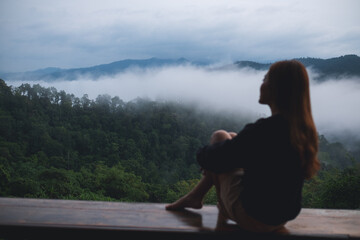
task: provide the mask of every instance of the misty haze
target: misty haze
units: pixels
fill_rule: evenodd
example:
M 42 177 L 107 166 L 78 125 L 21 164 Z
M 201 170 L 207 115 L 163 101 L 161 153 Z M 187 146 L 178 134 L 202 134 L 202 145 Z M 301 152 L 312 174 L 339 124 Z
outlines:
M 94 80 L 90 76 L 81 75 L 74 81 L 58 80 L 50 82 L 42 81 L 31 81 L 30 84 L 39 84 L 44 87 L 54 87 L 58 90 L 63 90 L 78 97 L 88 94 L 90 99 L 95 99 L 98 95 L 107 94 L 112 97 L 117 96 L 124 101 L 130 101 L 139 97 L 154 100 L 168 100 L 195 105 L 206 111 L 216 111 L 238 113 L 248 116 L 254 120 L 259 117 L 264 117 L 270 114 L 268 107 L 258 103 L 259 89 L 266 71 L 258 71 L 250 68 L 229 70 L 210 70 L 203 68 L 186 65 L 179 66 L 145 69 L 131 69 L 113 76 L 107 76 Z M 317 125 L 319 133 L 335 140 L 343 136 L 347 137 L 346 142 L 360 139 L 360 112 L 358 108 L 360 104 L 360 77 L 350 77 L 330 78 L 320 82 L 313 80 L 318 74 L 308 68 L 311 84 L 311 96 L 314 119 Z M 26 81 L 9 81 L 10 85 L 18 86 Z

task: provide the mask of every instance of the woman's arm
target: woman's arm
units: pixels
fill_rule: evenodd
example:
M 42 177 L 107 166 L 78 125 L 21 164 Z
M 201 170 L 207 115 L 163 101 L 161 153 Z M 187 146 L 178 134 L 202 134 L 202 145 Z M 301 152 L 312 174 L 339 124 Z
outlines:
M 261 122 L 258 121 L 254 124 L 248 124 L 237 136 L 230 140 L 227 140 L 210 145 L 205 146 L 197 151 L 197 160 L 200 166 L 204 169 L 217 173 L 225 172 L 231 170 L 235 168 L 241 168 L 246 167 L 248 161 L 251 160 L 251 155 L 255 149 L 256 143 L 259 139 L 259 134 Z

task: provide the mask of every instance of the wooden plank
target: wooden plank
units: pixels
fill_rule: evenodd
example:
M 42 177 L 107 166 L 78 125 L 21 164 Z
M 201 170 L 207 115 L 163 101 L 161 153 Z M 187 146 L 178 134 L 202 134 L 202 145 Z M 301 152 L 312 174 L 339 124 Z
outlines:
M 56 229 L 60 234 L 67 231 L 94 232 L 100 230 L 113 233 L 143 233 L 147 236 L 152 233 L 163 234 L 190 234 L 194 236 L 206 235 L 207 237 L 230 232 L 225 229 L 216 229 L 216 224 L 218 211 L 215 206 L 205 206 L 200 210 L 178 211 L 165 211 L 165 204 L 145 203 L 131 203 L 88 201 L 60 200 L 32 199 L 6 198 L 0 198 L 0 228 L 3 232 L 18 233 L 18 229 L 27 230 L 33 234 L 43 233 L 51 228 L 49 234 L 53 234 Z M 336 238 L 355 238 L 360 239 L 360 211 L 352 210 L 337 210 L 303 209 L 298 217 L 286 225 L 286 230 L 278 234 L 284 237 L 299 238 L 325 238 L 329 237 Z M 231 232 L 234 236 L 240 233 Z
M 360 211 L 356 210 L 340 210 L 318 209 L 302 209 L 300 215 L 294 220 L 287 223 L 286 227 L 290 233 L 299 234 L 305 233 L 312 234 L 345 234 L 355 238 L 360 238 Z

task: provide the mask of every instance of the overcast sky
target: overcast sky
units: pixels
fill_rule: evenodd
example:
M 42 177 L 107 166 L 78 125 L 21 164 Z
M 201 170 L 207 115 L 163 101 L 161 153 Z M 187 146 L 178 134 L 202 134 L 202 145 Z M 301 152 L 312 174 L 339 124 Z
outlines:
M 227 62 L 237 60 L 271 61 L 288 58 L 303 57 L 312 57 L 327 58 L 350 54 L 360 55 L 360 0 L 265 0 L 257 1 L 225 0 L 221 1 L 203 0 L 133 0 L 129 1 L 115 0 L 60 0 L 56 1 L 42 0 L 0 0 L 0 71 L 27 71 L 51 66 L 65 68 L 84 67 L 126 59 L 141 59 L 153 57 L 166 58 L 177 58 L 184 57 L 190 60 L 202 60 Z

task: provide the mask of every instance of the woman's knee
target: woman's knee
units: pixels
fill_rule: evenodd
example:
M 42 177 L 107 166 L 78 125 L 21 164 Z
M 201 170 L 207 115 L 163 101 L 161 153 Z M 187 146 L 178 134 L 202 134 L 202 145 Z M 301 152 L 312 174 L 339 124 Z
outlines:
M 212 144 L 223 141 L 230 139 L 232 139 L 232 135 L 228 132 L 224 130 L 218 130 L 214 132 L 211 137 L 210 144 Z
M 237 133 L 233 132 L 229 132 L 230 136 L 233 138 L 237 136 Z

